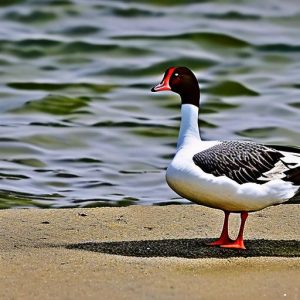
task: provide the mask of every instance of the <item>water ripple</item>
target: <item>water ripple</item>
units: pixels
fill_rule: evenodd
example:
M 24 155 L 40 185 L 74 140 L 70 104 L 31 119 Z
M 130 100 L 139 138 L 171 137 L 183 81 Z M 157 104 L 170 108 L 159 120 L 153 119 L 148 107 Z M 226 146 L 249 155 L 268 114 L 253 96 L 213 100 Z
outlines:
M 164 0 L 122 1 L 44 0 L 42 5 L 40 1 L 14 0 L 2 0 L 0 4 L 0 100 L 1 121 L 0 128 L 0 208 L 23 207 L 87 207 L 187 203 L 169 189 L 165 182 L 165 170 L 175 151 L 180 117 L 179 113 L 180 105 L 178 96 L 168 93 L 153 95 L 149 89 L 160 80 L 165 69 L 172 65 L 186 65 L 195 71 L 200 83 L 201 93 L 200 131 L 203 138 L 208 140 L 247 139 L 270 144 L 299 145 L 300 75 L 299 71 L 300 51 L 300 8 L 297 1 L 281 1 L 263 2 L 258 0 L 238 2 L 182 0 L 178 1 Z

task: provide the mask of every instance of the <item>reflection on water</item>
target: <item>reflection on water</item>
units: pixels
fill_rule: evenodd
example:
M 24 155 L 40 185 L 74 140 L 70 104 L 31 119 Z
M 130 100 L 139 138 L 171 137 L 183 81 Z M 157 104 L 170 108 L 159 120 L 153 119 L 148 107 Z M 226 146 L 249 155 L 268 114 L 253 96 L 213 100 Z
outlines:
M 300 73 L 300 7 L 297 0 L 285 1 L 177 1 L 163 0 L 157 1 L 35 0 L 13 0 L 0 2 L 0 107 L 1 111 L 0 136 L 0 207 L 84 207 L 144 204 L 184 203 L 165 184 L 164 175 L 165 169 L 174 152 L 179 121 L 179 98 L 170 94 L 152 95 L 149 88 L 159 81 L 164 70 L 171 65 L 185 65 L 193 69 L 198 76 L 202 91 L 200 120 L 202 136 L 206 139 L 246 138 L 260 142 L 299 145 Z

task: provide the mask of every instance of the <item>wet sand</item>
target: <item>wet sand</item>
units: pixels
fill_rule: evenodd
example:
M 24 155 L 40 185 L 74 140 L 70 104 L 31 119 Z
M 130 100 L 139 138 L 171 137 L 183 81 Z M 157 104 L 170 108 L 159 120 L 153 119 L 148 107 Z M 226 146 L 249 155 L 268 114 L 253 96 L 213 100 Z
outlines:
M 247 250 L 233 250 L 207 246 L 207 243 L 218 236 L 222 227 L 223 213 L 219 211 L 195 205 L 158 207 L 136 206 L 125 208 L 69 209 L 34 210 L 0 210 L 0 299 L 221 299 L 242 299 L 300 299 L 300 205 L 282 205 L 251 214 L 248 219 L 245 232 Z M 233 236 L 237 232 L 239 224 L 238 215 L 233 215 L 230 221 Z

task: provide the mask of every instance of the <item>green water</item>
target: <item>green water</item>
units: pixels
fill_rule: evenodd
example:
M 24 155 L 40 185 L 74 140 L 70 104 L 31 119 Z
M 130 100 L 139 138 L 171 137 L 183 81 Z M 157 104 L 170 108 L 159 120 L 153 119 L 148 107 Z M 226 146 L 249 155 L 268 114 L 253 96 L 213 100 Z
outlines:
M 204 139 L 250 139 L 260 142 L 299 145 L 300 95 L 300 6 L 299 0 L 233 1 L 161 1 L 31 0 L 1 0 L 0 5 L 0 108 L 1 112 L 0 135 L 0 207 L 83 207 L 184 203 L 167 186 L 164 179 L 165 169 L 174 152 L 179 122 L 179 98 L 172 94 L 150 94 L 150 88 L 160 81 L 165 68 L 171 65 L 186 65 L 194 70 L 200 81 L 202 109 L 200 115 L 201 132 Z

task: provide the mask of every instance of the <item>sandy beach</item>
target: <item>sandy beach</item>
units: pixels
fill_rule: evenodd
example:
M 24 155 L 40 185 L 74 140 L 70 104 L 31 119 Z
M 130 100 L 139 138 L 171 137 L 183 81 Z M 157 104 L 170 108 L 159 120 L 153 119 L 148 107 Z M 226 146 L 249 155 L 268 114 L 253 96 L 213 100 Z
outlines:
M 245 233 L 247 251 L 239 251 L 206 246 L 208 242 L 219 235 L 223 220 L 223 212 L 195 205 L 176 206 L 133 206 L 125 208 L 68 209 L 30 210 L 0 210 L 0 299 L 221 299 L 242 299 L 299 299 L 300 295 L 300 205 L 283 205 L 266 209 L 250 215 Z M 238 214 L 231 217 L 232 236 L 238 231 L 239 219 Z

